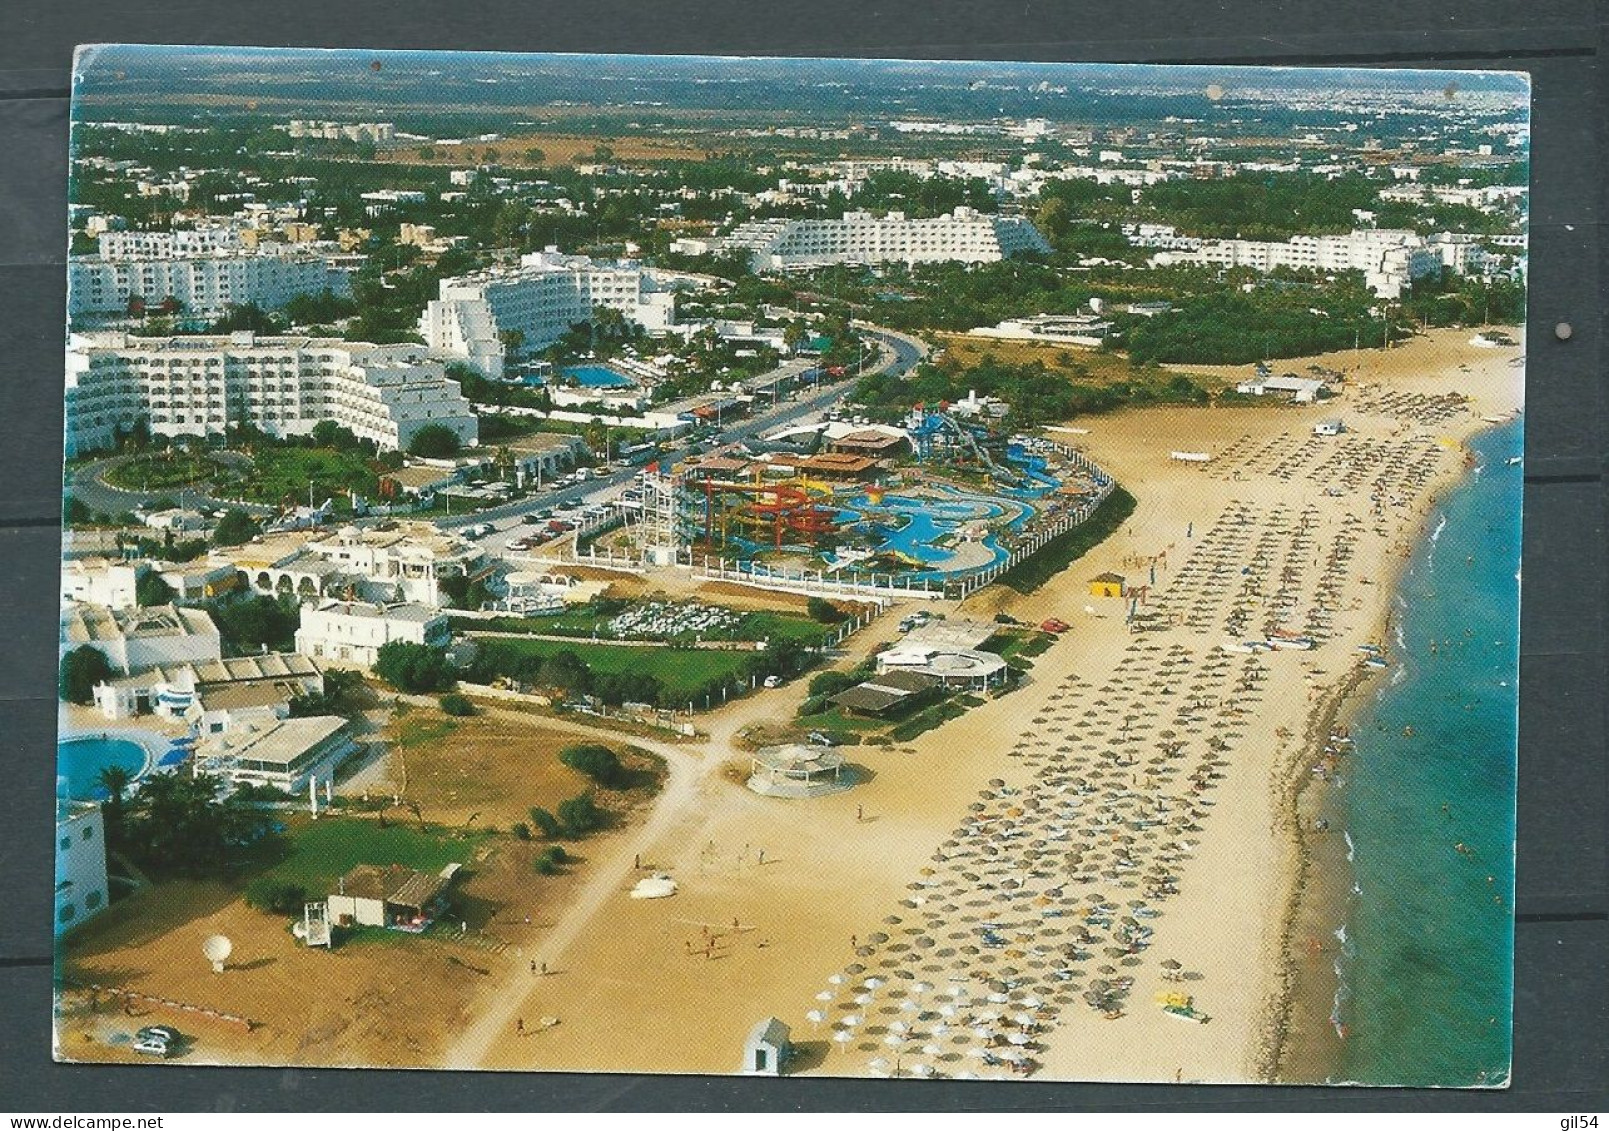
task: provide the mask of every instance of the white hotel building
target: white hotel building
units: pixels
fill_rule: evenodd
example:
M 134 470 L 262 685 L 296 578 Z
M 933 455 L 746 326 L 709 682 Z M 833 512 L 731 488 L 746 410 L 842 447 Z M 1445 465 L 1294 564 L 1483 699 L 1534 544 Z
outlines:
M 1263 273 L 1280 267 L 1326 273 L 1361 270 L 1370 289 L 1380 298 L 1395 299 L 1419 277 L 1438 273 L 1443 265 L 1443 256 L 1416 233 L 1407 230 L 1361 229 L 1343 235 L 1296 236 L 1285 242 L 1242 240 L 1207 240 L 1196 250 L 1163 252 L 1152 258 L 1156 264 L 1191 262 L 1229 267 L 1246 267 Z
M 247 422 L 276 437 L 306 434 L 321 420 L 332 420 L 385 449 L 406 448 L 418 430 L 433 424 L 450 428 L 467 447 L 477 442 L 478 422 L 457 384 L 415 344 L 378 345 L 333 339 L 285 336 L 259 337 L 248 331 L 221 336 L 142 338 L 109 332 L 72 336 L 67 355 L 66 400 L 66 450 L 69 455 L 113 446 L 116 431 L 144 417 L 155 434 L 201 436 L 222 434 L 229 424 Z
M 105 908 L 108 898 L 104 820 L 99 804 L 58 799 L 56 810 L 55 890 L 54 915 L 55 932 L 58 936 Z
M 721 248 L 750 250 L 754 271 L 801 269 L 838 264 L 869 264 L 887 262 L 921 263 L 955 261 L 970 263 L 995 262 L 1022 252 L 1050 253 L 1050 245 L 1027 218 L 983 213 L 960 206 L 951 213 L 931 218 L 909 218 L 897 211 L 878 216 L 862 211 L 846 212 L 840 219 L 758 220 L 739 225 L 722 242 Z
M 225 247 L 197 254 L 183 254 L 171 249 L 148 256 L 109 258 L 104 255 L 74 257 L 69 260 L 69 316 L 125 313 L 135 298 L 152 308 L 173 297 L 192 314 L 220 314 L 232 305 L 254 304 L 264 309 L 278 309 L 300 294 L 317 294 L 327 289 L 341 296 L 350 293 L 349 271 L 323 256 L 291 250 L 243 250 Z
M 241 241 L 238 230 L 232 227 L 219 226 L 191 230 L 159 231 L 118 230 L 102 232 L 97 238 L 98 255 L 107 260 L 180 258 L 239 248 Z
M 528 352 L 549 346 L 575 323 L 590 322 L 597 306 L 611 307 L 653 332 L 663 332 L 674 320 L 674 294 L 659 289 L 651 271 L 634 262 L 597 262 L 585 256 L 563 255 L 551 249 L 522 256 L 517 267 L 492 269 L 439 281 L 439 298 L 428 303 L 418 327 L 433 356 L 462 361 L 489 376 L 502 376 L 505 358 L 504 333 L 519 332 L 521 349 Z

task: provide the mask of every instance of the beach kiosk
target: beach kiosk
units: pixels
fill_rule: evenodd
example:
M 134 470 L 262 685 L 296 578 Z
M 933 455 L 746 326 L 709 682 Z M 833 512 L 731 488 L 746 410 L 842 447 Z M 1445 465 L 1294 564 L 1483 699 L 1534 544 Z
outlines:
M 790 1031 L 787 1025 L 774 1016 L 758 1023 L 750 1032 L 745 1043 L 741 1074 L 779 1076 L 790 1049 Z
M 1089 592 L 1092 597 L 1113 597 L 1120 598 L 1124 595 L 1125 579 L 1122 575 L 1111 572 L 1105 572 L 1091 579 L 1089 583 Z
M 823 796 L 850 788 L 854 783 L 853 775 L 844 772 L 844 758 L 833 749 L 797 744 L 762 747 L 752 755 L 751 775 L 746 784 L 751 791 L 766 796 L 799 799 Z

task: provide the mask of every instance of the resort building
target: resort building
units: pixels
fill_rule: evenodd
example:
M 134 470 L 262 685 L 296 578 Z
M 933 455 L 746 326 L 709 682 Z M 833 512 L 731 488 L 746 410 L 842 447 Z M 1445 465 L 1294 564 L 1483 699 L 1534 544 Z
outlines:
M 929 692 L 942 686 L 942 681 L 936 677 L 917 670 L 892 667 L 881 674 L 832 696 L 830 701 L 847 713 L 875 717 L 883 717 L 908 711 L 924 700 Z
M 343 927 L 372 926 L 421 931 L 445 906 L 445 894 L 457 869 L 457 865 L 449 865 L 436 875 L 393 864 L 385 866 L 359 864 L 338 879 L 336 889 L 327 897 L 327 913 L 332 922 Z
M 968 335 L 1008 340 L 1017 340 L 1096 347 L 1102 343 L 1111 330 L 1110 322 L 1095 315 L 1039 315 L 1005 320 L 992 327 L 978 327 L 968 330 Z
M 161 666 L 221 660 L 220 632 L 206 610 L 170 605 L 142 608 L 116 609 L 97 604 L 76 601 L 61 611 L 60 643 L 63 653 L 88 644 L 104 654 L 114 669 L 127 676 Z
M 587 445 L 581 437 L 566 433 L 538 432 L 509 442 L 506 447 L 512 460 L 515 485 L 520 488 L 532 483 L 543 483 L 576 467 L 579 457 L 587 452 Z
M 55 867 L 55 932 L 58 936 L 104 909 L 108 901 L 108 889 L 103 815 L 99 804 L 61 799 L 57 801 Z
M 231 563 L 252 590 L 267 595 L 293 597 L 305 601 L 343 597 L 389 602 L 410 601 L 432 606 L 440 603 L 439 583 L 448 576 L 476 576 L 484 567 L 484 553 L 468 540 L 424 522 L 392 522 L 369 528 L 346 526 L 336 531 L 286 531 L 268 535 L 241 546 L 214 551 L 211 561 Z
M 610 307 L 652 332 L 663 332 L 675 321 L 674 293 L 660 288 L 652 271 L 634 262 L 600 262 L 585 256 L 562 255 L 553 248 L 522 256 L 516 267 L 500 267 L 439 281 L 438 298 L 428 303 L 418 326 L 433 356 L 461 361 L 488 376 L 501 377 L 510 345 L 528 354 L 552 344 L 576 323 L 591 323 L 596 307 Z
M 231 306 L 255 305 L 263 309 L 279 309 L 297 295 L 331 291 L 339 295 L 350 294 L 349 270 L 318 254 L 290 249 L 289 245 L 267 245 L 260 251 L 224 248 L 196 254 L 183 254 L 171 249 L 148 257 L 108 258 L 103 255 L 72 257 L 69 261 L 69 316 L 136 313 L 172 300 L 187 314 L 220 315 Z
M 1027 218 L 979 212 L 960 206 L 950 213 L 931 218 L 910 218 L 898 210 L 879 216 L 863 211 L 845 212 L 840 219 L 756 220 L 741 224 L 720 242 L 723 250 L 748 249 L 754 271 L 806 269 L 837 264 L 961 262 L 972 263 L 995 262 L 1023 252 L 1049 254 L 1050 245 Z
M 240 234 L 235 227 L 219 226 L 189 230 L 169 231 L 140 231 L 126 230 L 104 231 L 97 238 L 98 255 L 104 260 L 167 259 L 191 257 L 241 247 Z
M 328 601 L 316 606 L 303 607 L 300 627 L 295 636 L 297 650 L 315 657 L 372 667 L 383 644 L 396 641 L 439 647 L 445 647 L 450 638 L 448 617 L 434 608 L 405 603 L 388 605 L 359 602 Z
M 205 738 L 196 748 L 195 759 L 200 770 L 220 776 L 233 783 L 266 785 L 297 794 L 308 789 L 309 782 L 330 783 L 339 764 L 357 750 L 347 719 L 336 716 L 313 716 L 248 723 Z
M 1196 263 L 1230 268 L 1245 267 L 1265 274 L 1281 267 L 1329 274 L 1347 271 L 1361 271 L 1369 288 L 1380 298 L 1395 299 L 1416 279 L 1441 272 L 1444 256 L 1417 233 L 1408 230 L 1360 229 L 1342 235 L 1301 235 L 1284 242 L 1244 240 L 1217 240 L 1204 242 L 1196 250 L 1165 251 L 1152 258 L 1153 264 Z
M 67 355 L 66 402 L 66 449 L 69 456 L 112 447 L 118 434 L 143 418 L 154 433 L 172 436 L 221 436 L 230 425 L 249 424 L 276 438 L 307 434 L 322 420 L 331 420 L 383 449 L 405 449 L 421 429 L 435 424 L 450 429 L 466 447 L 477 442 L 478 421 L 456 383 L 416 345 L 377 345 L 333 339 L 235 333 L 223 336 L 142 338 L 111 332 L 72 336 Z
M 1278 376 L 1260 374 L 1253 379 L 1237 384 L 1235 392 L 1247 395 L 1258 396 L 1274 395 L 1287 397 L 1295 403 L 1314 403 L 1324 388 L 1324 382 L 1315 379 L 1303 378 L 1290 374 Z
M 266 707 L 282 716 L 295 695 L 322 693 L 324 684 L 321 670 L 309 656 L 293 653 L 268 653 L 185 664 L 165 664 L 98 684 L 93 691 L 95 704 L 109 720 L 121 720 L 149 713 L 201 725 L 203 731 L 216 732 L 229 724 L 230 716 L 218 712 L 238 711 L 247 707 Z
M 1008 667 L 1002 655 L 981 649 L 995 633 L 995 626 L 984 622 L 934 620 L 912 631 L 897 643 L 876 656 L 876 669 L 879 677 L 892 672 L 916 673 L 934 678 L 941 687 L 981 690 L 1000 685 L 1007 677 Z
M 131 609 L 137 606 L 137 586 L 140 578 L 149 573 L 151 568 L 147 562 L 128 562 L 99 558 L 88 558 L 64 561 L 61 573 L 61 594 L 63 602 L 82 602 L 105 606 L 112 609 Z

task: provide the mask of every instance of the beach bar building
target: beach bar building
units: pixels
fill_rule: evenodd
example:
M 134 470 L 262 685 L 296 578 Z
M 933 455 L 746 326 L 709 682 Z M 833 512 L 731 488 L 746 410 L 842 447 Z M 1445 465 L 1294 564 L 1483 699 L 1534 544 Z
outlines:
M 797 799 L 823 796 L 850 788 L 854 783 L 853 776 L 845 772 L 843 757 L 834 750 L 798 744 L 762 747 L 751 758 L 751 775 L 746 784 L 750 790 L 763 796 Z
M 1089 583 L 1089 594 L 1094 597 L 1115 597 L 1120 598 L 1124 595 L 1125 578 L 1121 575 L 1111 572 L 1105 572 L 1091 579 Z
M 434 875 L 398 865 L 383 866 L 363 864 L 353 868 L 337 881 L 337 890 L 329 894 L 327 904 L 329 919 L 342 926 L 377 926 L 412 931 L 423 931 L 444 906 L 444 895 L 457 869 L 457 865 L 450 865 L 439 874 Z
M 741 1074 L 779 1076 L 790 1049 L 790 1031 L 788 1026 L 779 1019 L 773 1016 L 758 1023 L 750 1032 L 745 1042 Z

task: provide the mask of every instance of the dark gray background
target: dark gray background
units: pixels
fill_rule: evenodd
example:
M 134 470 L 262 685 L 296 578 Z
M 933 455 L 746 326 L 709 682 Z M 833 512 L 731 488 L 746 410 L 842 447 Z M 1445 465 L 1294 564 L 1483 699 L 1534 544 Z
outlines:
M 1175 0 L 966 2 L 907 0 L 684 0 L 443 3 L 439 0 L 386 0 L 157 3 L 152 0 L 27 0 L 6 7 L 0 69 L 0 485 L 0 861 L 0 1110 L 48 1112 L 164 1110 L 919 1109 L 1522 1110 L 1559 1112 L 1604 1110 L 1608 929 L 1605 840 L 1605 454 L 1599 223 L 1605 178 L 1600 147 L 1606 100 L 1599 65 L 1604 13 L 1588 0 L 1311 0 L 1274 4 Z M 81 41 L 426 48 L 1489 68 L 1532 72 L 1534 107 L 1514 1071 L 1511 1090 L 1485 1093 L 1381 1090 L 713 1078 L 63 1066 L 50 1062 L 51 830 L 65 236 L 65 165 L 71 49 Z M 1552 334 L 1560 320 L 1575 330 L 1567 343 Z

